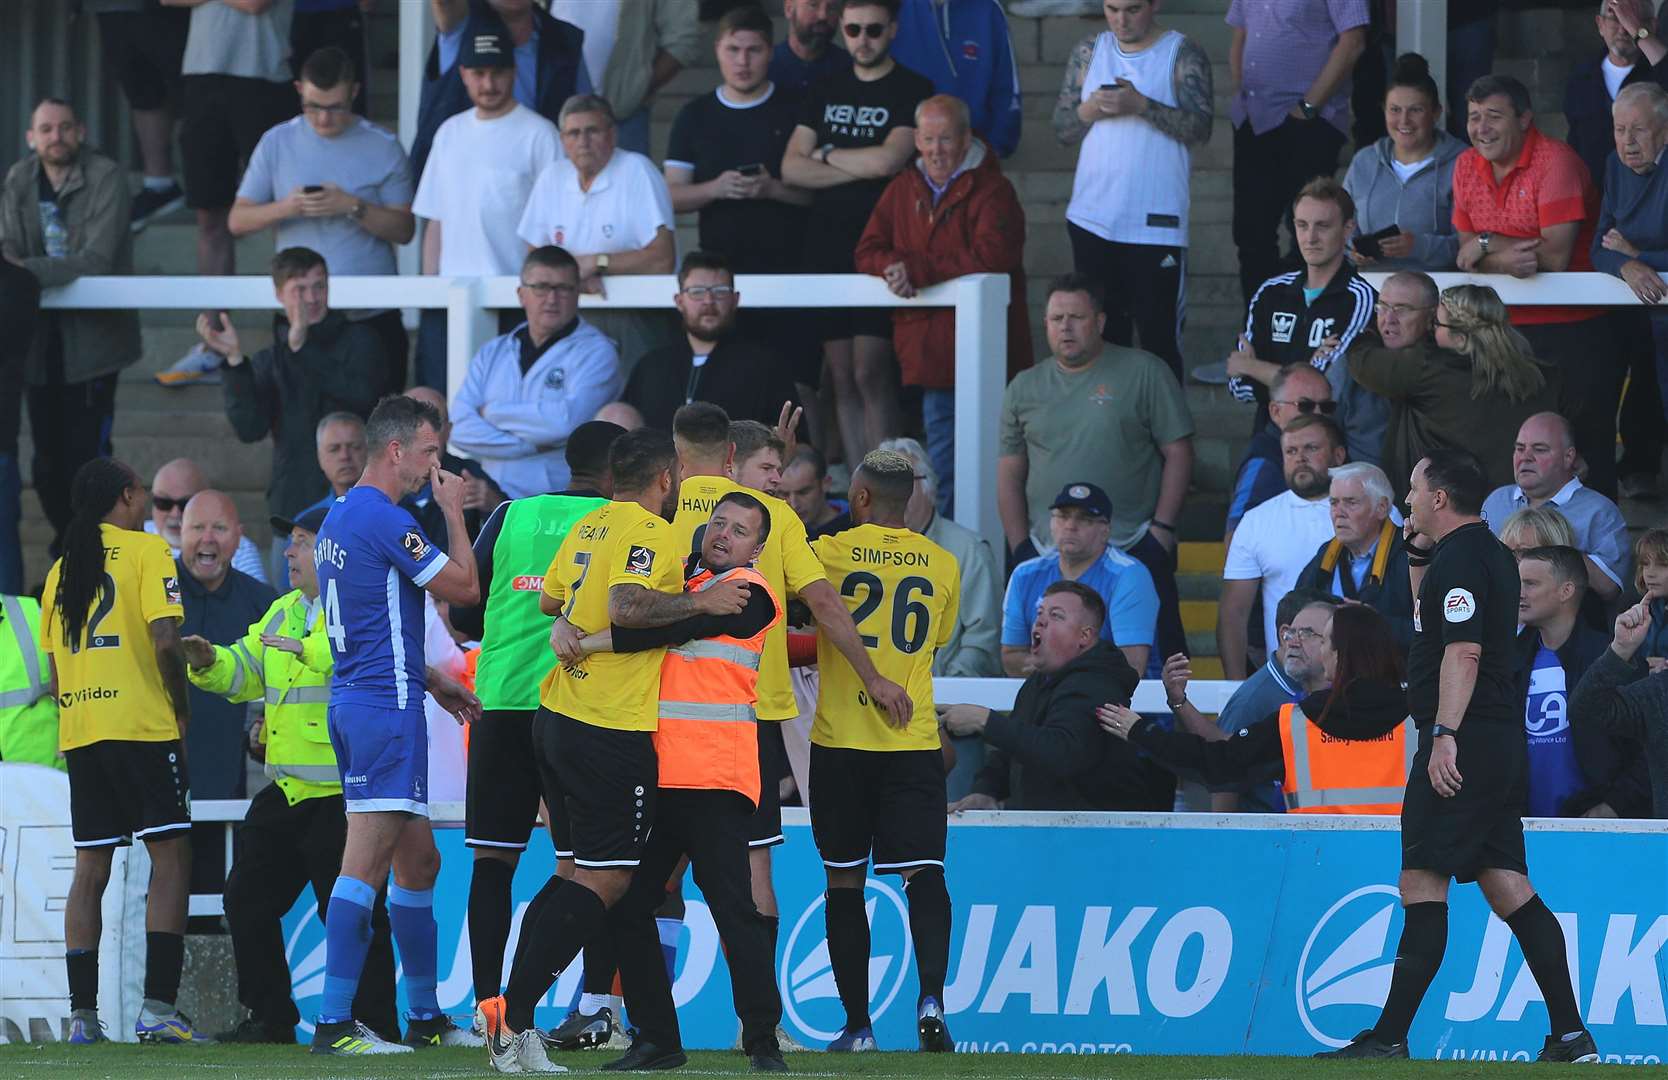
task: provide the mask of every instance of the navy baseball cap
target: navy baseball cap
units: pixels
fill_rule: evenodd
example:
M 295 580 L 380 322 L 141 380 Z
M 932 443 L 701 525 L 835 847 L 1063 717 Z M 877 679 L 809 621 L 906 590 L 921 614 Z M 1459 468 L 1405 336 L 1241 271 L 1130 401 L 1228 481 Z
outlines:
M 316 534 L 327 516 L 329 505 L 311 507 L 292 519 L 274 515 L 269 519 L 276 535 L 286 536 L 296 528 Z
M 464 40 L 458 65 L 467 68 L 506 68 L 515 66 L 513 46 L 509 38 L 501 33 L 488 30 L 468 35 Z
M 1088 483 L 1073 483 L 1065 485 L 1050 505 L 1050 509 L 1077 508 L 1097 517 L 1110 518 L 1112 511 L 1112 505 L 1109 497 L 1103 489 L 1096 485 Z

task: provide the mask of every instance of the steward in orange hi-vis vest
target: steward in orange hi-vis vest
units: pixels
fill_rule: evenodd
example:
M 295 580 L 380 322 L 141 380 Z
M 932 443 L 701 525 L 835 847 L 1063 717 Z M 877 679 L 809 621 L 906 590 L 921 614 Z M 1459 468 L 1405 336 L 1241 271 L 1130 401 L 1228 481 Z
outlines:
M 1399 814 L 1408 773 L 1417 747 L 1417 737 L 1406 722 L 1373 739 L 1347 739 L 1331 734 L 1309 720 L 1299 704 L 1286 704 L 1279 709 L 1278 720 L 1284 764 L 1283 790 L 1288 812 L 1340 814 Z
M 653 739 L 659 760 L 659 786 L 664 789 L 732 790 L 743 794 L 756 806 L 761 794 L 755 710 L 760 662 L 767 632 L 782 620 L 781 604 L 762 575 L 749 567 L 740 567 L 718 574 L 703 569 L 686 582 L 686 591 L 699 591 L 720 580 L 739 577 L 765 593 L 777 611 L 769 624 L 746 639 L 724 634 L 669 647 L 662 662 L 658 728 Z

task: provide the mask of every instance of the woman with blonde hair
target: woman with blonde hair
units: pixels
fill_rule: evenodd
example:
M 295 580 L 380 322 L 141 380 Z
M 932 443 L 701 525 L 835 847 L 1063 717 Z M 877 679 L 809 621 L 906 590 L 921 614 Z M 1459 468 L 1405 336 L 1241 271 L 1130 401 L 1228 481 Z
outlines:
M 1511 514 L 1502 524 L 1497 533 L 1499 540 L 1519 558 L 1524 551 L 1539 547 L 1552 546 L 1577 547 L 1574 530 L 1566 518 L 1552 505 L 1545 505 L 1538 507 L 1526 507 Z
M 1512 450 L 1519 425 L 1536 412 L 1558 410 L 1558 370 L 1537 362 L 1526 339 L 1509 324 L 1507 307 L 1490 286 L 1460 285 L 1439 292 L 1433 279 L 1420 271 L 1401 271 L 1384 286 L 1418 301 L 1394 305 L 1398 329 L 1405 335 L 1409 325 L 1423 327 L 1411 340 L 1392 347 L 1375 334 L 1359 335 L 1348 353 L 1351 376 L 1362 386 L 1391 402 L 1391 413 L 1380 462 L 1396 489 L 1397 502 L 1405 501 L 1413 467 L 1432 449 L 1455 448 L 1468 451 L 1482 461 L 1488 482 L 1495 487 L 1512 482 Z

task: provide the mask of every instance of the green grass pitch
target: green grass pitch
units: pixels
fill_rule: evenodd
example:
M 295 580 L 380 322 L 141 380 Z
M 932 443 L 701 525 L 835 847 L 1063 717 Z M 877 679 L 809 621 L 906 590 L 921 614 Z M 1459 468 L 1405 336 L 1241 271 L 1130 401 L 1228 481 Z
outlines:
M 857 1055 L 793 1054 L 786 1058 L 793 1073 L 805 1077 L 865 1080 L 1191 1080 L 1389 1080 L 1442 1077 L 1446 1080 L 1530 1076 L 1537 1080 L 1590 1075 L 1586 1067 L 1431 1061 L 1349 1063 L 1273 1057 L 1201 1057 L 1070 1055 L 981 1055 L 929 1056 L 910 1053 L 877 1053 Z M 310 1056 L 303 1047 L 237 1046 L 155 1047 L 125 1044 L 83 1048 L 50 1045 L 0 1045 L 0 1077 L 27 1080 L 246 1080 L 329 1080 L 336 1077 L 429 1080 L 492 1076 L 481 1050 L 438 1050 L 385 1058 L 333 1059 Z M 744 1058 L 735 1053 L 697 1052 L 678 1074 L 693 1078 L 749 1076 Z M 595 1074 L 598 1066 L 618 1055 L 609 1051 L 551 1055 L 575 1074 Z M 1664 1076 L 1668 1068 L 1628 1069 L 1623 1076 Z

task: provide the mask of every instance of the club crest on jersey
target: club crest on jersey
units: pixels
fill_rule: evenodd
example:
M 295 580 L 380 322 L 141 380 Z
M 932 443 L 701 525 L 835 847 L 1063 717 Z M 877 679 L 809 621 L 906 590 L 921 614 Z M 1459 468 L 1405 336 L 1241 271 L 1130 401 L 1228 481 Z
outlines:
M 625 572 L 638 576 L 647 577 L 651 575 L 653 563 L 653 551 L 648 547 L 637 545 L 632 545 L 629 550 L 625 566 Z
M 1294 314 L 1282 312 L 1274 312 L 1271 319 L 1271 332 L 1272 340 L 1276 342 L 1287 343 L 1292 341 L 1298 317 Z
M 545 387 L 550 390 L 559 392 L 563 389 L 565 382 L 565 371 L 560 368 L 555 368 L 546 375 L 544 382 Z
M 416 529 L 410 529 L 402 538 L 402 546 L 410 555 L 414 561 L 420 561 L 430 553 L 430 546 Z
M 1443 614 L 1446 621 L 1453 623 L 1468 621 L 1476 613 L 1476 606 L 1473 594 L 1463 588 L 1454 588 L 1446 594 L 1443 606 Z
M 182 601 L 182 594 L 178 579 L 175 575 L 163 578 L 163 584 L 166 602 L 179 605 Z

